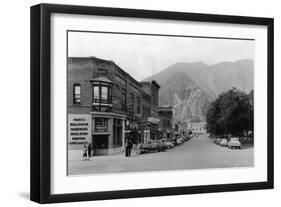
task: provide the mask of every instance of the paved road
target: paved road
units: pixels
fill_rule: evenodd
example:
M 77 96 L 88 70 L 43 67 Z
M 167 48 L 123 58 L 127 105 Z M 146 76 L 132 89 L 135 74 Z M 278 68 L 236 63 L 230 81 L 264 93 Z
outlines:
M 207 138 L 207 135 L 202 135 L 193 138 L 182 145 L 163 152 L 147 153 L 127 158 L 123 155 L 113 155 L 92 157 L 91 161 L 71 160 L 69 162 L 69 175 L 104 173 L 130 172 L 151 171 L 158 171 L 188 169 L 224 168 L 229 167 L 249 167 L 253 166 L 253 148 L 249 148 L 240 150 L 231 150 L 225 147 L 219 146 L 211 142 L 211 140 Z

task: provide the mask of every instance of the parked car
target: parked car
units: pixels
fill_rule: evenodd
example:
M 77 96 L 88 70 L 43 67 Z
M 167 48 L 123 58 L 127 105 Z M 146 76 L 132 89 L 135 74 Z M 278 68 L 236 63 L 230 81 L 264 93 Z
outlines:
M 236 148 L 237 149 L 241 149 L 241 144 L 239 140 L 239 138 L 231 138 L 228 144 L 228 148 L 231 149 Z
M 219 144 L 220 143 L 222 139 L 220 138 L 216 138 L 215 141 L 216 144 Z
M 183 144 L 185 141 L 184 137 L 181 137 L 180 139 L 182 142 Z
M 175 145 L 171 142 L 173 141 L 164 141 L 164 142 L 168 149 L 175 147 L 173 146 Z
M 184 139 L 186 141 L 188 141 L 190 139 L 189 136 L 185 136 Z
M 157 141 L 155 141 L 142 144 L 140 148 L 140 152 L 143 153 L 153 151 L 164 151 L 168 148 L 166 144 L 161 140 Z
M 164 150 L 168 149 L 168 147 L 165 142 L 165 140 L 157 140 L 156 142 L 158 145 L 158 151 L 166 151 Z
M 228 146 L 228 142 L 227 139 L 222 139 L 219 144 L 221 145 L 219 146 Z
M 182 139 L 178 138 L 179 139 L 176 139 L 177 144 L 180 145 L 183 143 Z
M 170 141 L 172 142 L 174 146 L 177 146 L 178 145 L 177 140 L 178 139 L 174 138 Z

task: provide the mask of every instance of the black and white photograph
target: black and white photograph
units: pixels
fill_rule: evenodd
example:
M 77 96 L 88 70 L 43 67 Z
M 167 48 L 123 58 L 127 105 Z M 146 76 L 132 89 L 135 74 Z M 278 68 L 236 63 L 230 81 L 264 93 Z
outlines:
M 76 176 L 115 173 L 129 173 L 163 171 L 228 169 L 233 168 L 250 168 L 254 167 L 255 136 L 254 131 L 254 105 L 255 39 L 222 37 L 169 35 L 159 34 L 106 32 L 95 31 L 67 30 L 67 37 L 67 137 L 67 176 Z
M 274 19 L 249 15 L 237 16 L 227 12 L 218 14 L 205 12 L 163 10 L 151 7 L 143 9 L 56 4 L 39 4 L 31 7 L 31 39 L 30 108 L 31 112 L 30 161 L 30 188 L 31 200 L 40 203 L 46 203 L 168 196 L 268 189 L 274 188 L 274 68 Z M 222 204 L 234 201 L 231 206 L 250 198 L 230 195 Z M 198 202 L 198 197 L 195 197 L 193 204 Z M 219 201 L 215 195 L 214 203 Z

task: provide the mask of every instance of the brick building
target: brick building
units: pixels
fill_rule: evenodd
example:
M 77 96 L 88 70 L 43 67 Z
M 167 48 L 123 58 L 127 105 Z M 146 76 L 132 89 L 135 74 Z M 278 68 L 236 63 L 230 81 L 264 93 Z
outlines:
M 144 83 L 139 83 L 132 77 L 112 61 L 105 60 L 94 57 L 69 57 L 68 62 L 67 93 L 68 129 L 68 149 L 81 149 L 84 144 L 90 143 L 94 148 L 95 154 L 110 154 L 120 152 L 124 150 L 125 141 L 133 130 L 143 136 L 138 139 L 143 141 L 144 130 L 151 131 L 151 127 L 145 125 L 158 109 L 158 90 L 160 86 L 155 81 Z M 150 139 L 150 132 L 147 138 Z
M 160 136 L 159 129 L 159 125 L 160 121 L 158 113 L 158 95 L 160 87 L 160 85 L 154 80 L 150 82 L 140 82 L 142 91 L 148 95 L 150 96 L 150 102 L 148 110 L 148 116 L 143 116 L 143 120 L 148 130 L 144 130 L 148 133 L 144 133 L 144 142 L 145 142 L 151 139 L 151 140 L 155 140 L 159 138 Z M 142 101 L 144 102 L 143 106 L 145 107 L 146 103 L 145 99 Z
M 173 107 L 169 106 L 165 107 L 163 106 L 158 108 L 158 112 L 160 120 L 159 126 L 159 130 L 164 138 L 171 138 L 174 132 L 173 113 Z

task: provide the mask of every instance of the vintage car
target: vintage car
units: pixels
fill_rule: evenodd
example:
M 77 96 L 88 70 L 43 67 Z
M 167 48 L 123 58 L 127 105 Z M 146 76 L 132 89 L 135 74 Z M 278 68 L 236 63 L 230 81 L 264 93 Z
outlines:
M 241 149 L 241 144 L 239 140 L 239 138 L 231 138 L 228 144 L 228 148 L 231 149 L 236 148 L 237 149 Z
M 164 142 L 168 149 L 175 147 L 174 146 L 173 142 L 171 141 L 164 141 Z
M 143 153 L 152 151 L 156 151 L 161 152 L 159 151 L 164 151 L 168 148 L 166 144 L 161 140 L 157 141 L 150 141 L 141 145 L 140 148 L 140 152 Z
M 174 146 L 177 146 L 178 144 L 176 140 L 178 140 L 176 138 L 172 138 L 171 141 Z
M 219 144 L 221 145 L 219 146 L 228 146 L 228 142 L 227 139 L 222 139 Z
M 216 138 L 214 142 L 214 143 L 219 144 L 220 144 L 220 143 L 222 139 L 220 138 Z
M 184 142 L 182 138 L 177 138 L 176 142 L 177 142 L 178 145 L 184 144 L 182 143 Z

